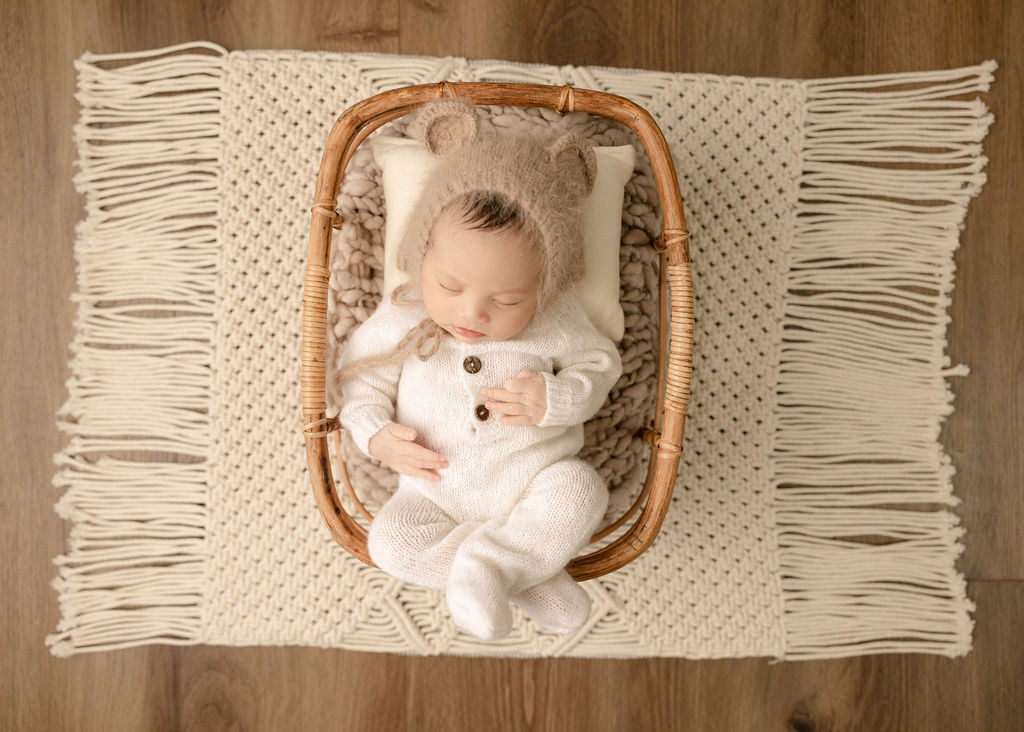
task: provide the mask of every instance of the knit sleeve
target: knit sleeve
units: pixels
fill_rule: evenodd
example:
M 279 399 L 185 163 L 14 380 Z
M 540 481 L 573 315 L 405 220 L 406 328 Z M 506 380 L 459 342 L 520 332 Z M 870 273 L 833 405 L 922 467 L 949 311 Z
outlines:
M 610 390 L 620 376 L 622 369 L 620 355 L 614 343 L 596 330 L 578 304 L 573 303 L 570 310 L 572 318 L 566 321 L 572 324 L 563 330 L 563 346 L 554 360 L 554 374 L 544 374 L 546 385 L 547 411 L 539 427 L 580 425 L 594 415 L 604 403 Z
M 368 440 L 394 419 L 398 384 L 401 373 L 401 362 L 363 371 L 341 383 L 341 404 L 339 420 L 350 433 L 356 446 L 369 457 Z M 352 332 L 339 360 L 339 369 L 362 359 L 382 355 L 393 349 L 410 326 L 392 304 L 385 301 L 372 316 Z

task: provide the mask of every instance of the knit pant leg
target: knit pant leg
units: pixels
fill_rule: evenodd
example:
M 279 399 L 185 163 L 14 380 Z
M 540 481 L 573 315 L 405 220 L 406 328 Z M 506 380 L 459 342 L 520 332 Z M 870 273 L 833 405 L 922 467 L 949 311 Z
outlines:
M 413 488 L 400 486 L 374 518 L 369 528 L 368 547 L 371 558 L 380 569 L 403 581 L 436 590 L 444 590 L 457 549 L 461 542 L 478 527 L 478 523 L 458 523 L 436 505 Z
M 607 488 L 595 470 L 581 460 L 574 458 L 561 461 L 539 472 L 508 516 L 497 517 L 482 524 L 458 546 L 449 578 L 447 596 L 449 607 L 460 626 L 475 623 L 481 637 L 509 632 L 511 618 L 509 600 L 526 590 L 555 577 L 587 543 L 603 516 L 608 500 Z

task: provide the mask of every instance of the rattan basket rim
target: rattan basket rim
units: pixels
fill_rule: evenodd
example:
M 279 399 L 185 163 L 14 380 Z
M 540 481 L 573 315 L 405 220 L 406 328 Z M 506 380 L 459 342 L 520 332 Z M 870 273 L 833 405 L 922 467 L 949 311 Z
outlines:
M 662 213 L 663 231 L 652 244 L 660 255 L 661 274 L 659 300 L 662 314 L 658 344 L 658 396 L 651 428 L 644 437 L 652 450 L 644 485 L 634 509 L 643 506 L 639 516 L 625 532 L 602 548 L 574 559 L 567 568 L 576 580 L 591 579 L 623 567 L 644 552 L 656 538 L 669 507 L 681 456 L 685 417 L 689 399 L 693 344 L 693 292 L 687 227 L 671 152 L 658 125 L 645 109 L 623 97 L 595 90 L 537 84 L 447 81 L 411 86 L 383 92 L 353 105 L 337 119 L 325 144 L 311 210 L 311 225 L 303 294 L 301 380 L 304 432 L 310 479 L 318 509 L 334 539 L 351 554 L 372 566 L 366 546 L 366 530 L 343 506 L 334 482 L 327 437 L 338 425 L 326 415 L 327 306 L 331 233 L 341 222 L 336 207 L 341 178 L 356 148 L 377 128 L 438 98 L 454 98 L 475 104 L 547 107 L 562 113 L 577 111 L 604 117 L 629 127 L 638 137 L 650 159 Z M 351 490 L 344 464 L 339 457 L 340 471 L 347 490 Z M 627 521 L 632 512 L 627 512 L 611 529 Z

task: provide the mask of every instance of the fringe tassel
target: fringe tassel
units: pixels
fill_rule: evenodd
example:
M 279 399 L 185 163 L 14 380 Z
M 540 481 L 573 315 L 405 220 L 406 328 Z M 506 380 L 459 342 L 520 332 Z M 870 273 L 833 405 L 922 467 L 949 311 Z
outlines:
M 839 657 L 875 653 L 919 652 L 958 656 L 970 651 L 973 607 L 955 562 L 962 550 L 957 516 L 935 505 L 953 506 L 951 462 L 937 441 L 943 418 L 951 412 L 952 393 L 945 379 L 968 372 L 964 366 L 951 367 L 944 350 L 954 272 L 953 256 L 968 202 L 985 182 L 981 143 L 992 120 L 980 100 L 962 97 L 988 90 L 997 64 L 991 63 L 949 71 L 806 82 L 807 106 L 801 187 L 788 266 L 773 451 L 775 504 L 788 659 Z
M 210 418 L 208 412 L 216 282 L 221 88 L 226 51 L 212 44 L 194 43 L 145 53 L 83 56 L 77 63 L 81 119 L 76 129 L 80 170 L 75 183 L 85 198 L 86 215 L 77 230 L 77 314 L 68 399 L 57 416 L 70 442 L 56 457 L 55 485 L 66 491 L 55 510 L 71 523 L 67 554 L 56 559 L 60 571 L 55 582 L 63 618 L 47 642 L 55 656 L 157 643 L 184 645 L 198 643 L 206 542 Z

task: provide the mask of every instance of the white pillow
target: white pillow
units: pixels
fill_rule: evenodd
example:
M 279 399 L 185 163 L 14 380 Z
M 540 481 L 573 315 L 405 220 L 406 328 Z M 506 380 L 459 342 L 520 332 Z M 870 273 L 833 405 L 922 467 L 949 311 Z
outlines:
M 634 171 L 635 151 L 631 145 L 614 147 L 596 147 L 597 173 L 594 188 L 584 207 L 585 269 L 584 279 L 577 287 L 577 295 L 596 328 L 614 341 L 620 341 L 624 332 L 624 316 L 619 300 L 619 255 L 621 216 L 625 185 Z M 425 183 L 438 161 L 414 139 L 379 136 L 371 141 L 376 161 L 382 167 L 386 209 L 384 296 L 388 297 L 394 288 L 407 278 L 396 266 L 397 246 L 407 221 Z

